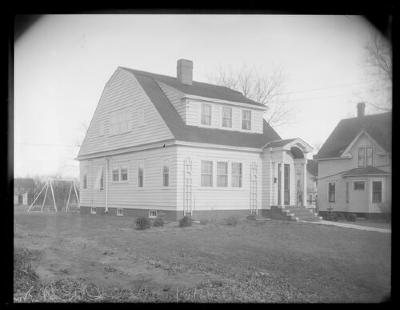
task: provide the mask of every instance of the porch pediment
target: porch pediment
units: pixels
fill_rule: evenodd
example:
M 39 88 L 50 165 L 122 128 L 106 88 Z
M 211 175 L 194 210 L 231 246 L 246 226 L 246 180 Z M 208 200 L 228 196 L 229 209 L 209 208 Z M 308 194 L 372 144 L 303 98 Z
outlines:
M 266 144 L 263 148 L 270 148 L 275 151 L 275 150 L 290 151 L 293 149 L 291 148 L 296 148 L 300 149 L 303 153 L 308 153 L 312 151 L 313 147 L 300 138 L 295 138 L 291 139 L 284 139 L 272 141 Z

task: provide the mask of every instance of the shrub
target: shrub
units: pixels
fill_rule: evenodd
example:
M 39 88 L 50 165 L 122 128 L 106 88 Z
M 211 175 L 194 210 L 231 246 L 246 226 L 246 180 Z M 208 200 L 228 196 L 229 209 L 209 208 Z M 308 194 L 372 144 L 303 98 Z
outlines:
M 179 220 L 179 227 L 187 227 L 192 225 L 192 218 L 189 216 L 184 216 L 183 218 Z
M 336 221 L 338 220 L 338 216 L 334 213 L 327 213 L 325 217 L 326 220 L 331 221 Z
M 154 221 L 153 224 L 154 227 L 159 227 L 164 226 L 164 221 L 161 217 L 157 217 Z
M 206 219 L 201 219 L 200 222 L 201 225 L 206 225 L 208 222 L 208 220 Z
M 236 219 L 237 218 L 232 216 L 230 217 L 225 220 L 226 224 L 227 225 L 232 226 L 236 226 L 238 222 L 238 220 Z
M 140 217 L 136 219 L 136 229 L 139 230 L 144 230 L 150 228 L 150 222 L 149 218 L 145 217 Z
M 349 221 L 354 222 L 356 221 L 356 217 L 353 213 L 350 213 L 346 214 L 346 220 Z
M 344 213 L 339 212 L 341 213 L 337 213 L 335 214 L 336 216 L 336 220 L 338 221 L 345 220 L 346 219 L 345 215 L 342 214 Z
M 251 214 L 246 217 L 248 220 L 256 220 L 256 216 L 253 214 Z

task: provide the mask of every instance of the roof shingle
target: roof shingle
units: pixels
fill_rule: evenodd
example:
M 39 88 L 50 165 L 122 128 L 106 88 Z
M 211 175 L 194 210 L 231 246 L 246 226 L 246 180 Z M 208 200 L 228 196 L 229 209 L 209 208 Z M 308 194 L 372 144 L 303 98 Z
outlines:
M 385 175 L 389 174 L 389 173 L 375 167 L 361 167 L 359 168 L 355 168 L 347 171 L 343 173 L 343 175 L 344 177 L 349 176 L 356 176 L 375 175 Z

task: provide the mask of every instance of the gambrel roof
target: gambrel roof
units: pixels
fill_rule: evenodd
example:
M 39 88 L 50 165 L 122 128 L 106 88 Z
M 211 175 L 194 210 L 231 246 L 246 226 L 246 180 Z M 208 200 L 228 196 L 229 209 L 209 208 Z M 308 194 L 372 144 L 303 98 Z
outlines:
M 364 131 L 370 135 L 386 152 L 391 152 L 391 133 L 392 113 L 390 112 L 385 113 L 369 115 L 341 120 L 323 145 L 318 153 L 315 157 L 317 159 L 340 157 L 344 151 L 361 132 Z
M 224 87 L 203 83 L 193 82 L 193 85 L 184 85 L 175 78 L 131 69 L 121 68 L 133 74 L 136 78 L 169 128 L 176 140 L 191 142 L 214 144 L 254 148 L 260 148 L 270 141 L 281 139 L 274 129 L 263 119 L 263 134 L 255 133 L 250 133 L 201 127 L 186 125 L 161 88 L 158 82 L 162 82 L 183 92 L 200 96 L 252 104 L 257 105 L 261 105 L 245 97 L 240 93 Z

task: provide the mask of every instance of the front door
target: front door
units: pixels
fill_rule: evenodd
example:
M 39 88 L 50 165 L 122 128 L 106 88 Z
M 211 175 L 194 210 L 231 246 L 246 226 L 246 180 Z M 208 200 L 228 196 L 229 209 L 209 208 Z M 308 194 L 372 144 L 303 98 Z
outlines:
M 289 164 L 285 164 L 284 167 L 284 203 L 285 205 L 289 205 L 290 203 L 290 166 Z

